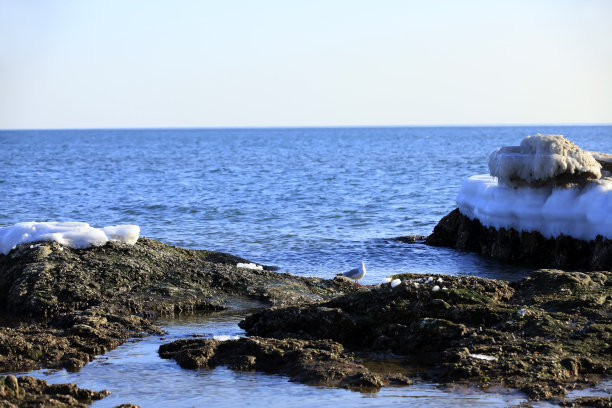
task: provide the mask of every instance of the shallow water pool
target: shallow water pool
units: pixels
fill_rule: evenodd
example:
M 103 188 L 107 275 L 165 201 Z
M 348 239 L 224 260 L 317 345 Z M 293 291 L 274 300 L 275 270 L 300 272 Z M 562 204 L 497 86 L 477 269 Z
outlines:
M 97 390 L 107 389 L 113 394 L 91 405 L 96 408 L 111 407 L 131 401 L 143 407 L 196 407 L 204 406 L 227 407 L 243 406 L 252 407 L 266 407 L 273 406 L 294 407 L 315 406 L 319 407 L 358 406 L 378 407 L 399 406 L 431 407 L 456 406 L 504 407 L 517 405 L 527 400 L 522 394 L 515 391 L 499 389 L 485 392 L 477 389 L 457 388 L 451 390 L 432 383 L 416 381 L 414 385 L 402 387 L 385 387 L 376 393 L 364 393 L 337 388 L 309 386 L 291 382 L 285 376 L 265 374 L 256 372 L 235 372 L 224 367 L 212 369 L 187 370 L 180 367 L 172 360 L 161 359 L 156 352 L 161 344 L 181 338 L 196 336 L 210 337 L 223 335 L 238 336 L 245 334 L 237 325 L 246 312 L 224 311 L 169 319 L 158 320 L 157 324 L 169 331 L 167 335 L 132 340 L 96 359 L 77 372 L 38 370 L 27 374 L 54 383 L 75 382 L 79 387 Z M 596 390 L 599 395 L 611 395 L 610 384 L 604 384 Z M 536 403 L 535 407 L 548 407 L 554 405 L 547 403 Z M 575 394 L 582 395 L 584 391 Z

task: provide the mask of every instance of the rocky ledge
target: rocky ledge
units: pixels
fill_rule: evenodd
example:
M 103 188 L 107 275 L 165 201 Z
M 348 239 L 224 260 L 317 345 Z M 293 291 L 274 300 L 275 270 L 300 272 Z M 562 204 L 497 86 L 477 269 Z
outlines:
M 496 228 L 483 226 L 478 219 L 471 219 L 455 209 L 439 221 L 432 234 L 428 236 L 425 242 L 429 245 L 446 247 L 475 252 L 482 255 L 499 259 L 504 261 L 542 267 L 553 267 L 565 269 L 602 270 L 612 270 L 612 240 L 598 236 L 595 240 L 585 241 L 562 235 L 555 238 L 547 238 L 537 231 L 531 232 L 524 231 L 519 232 L 514 229 Z
M 222 341 L 211 339 L 180 340 L 160 346 L 159 353 L 161 357 L 175 359 L 182 368 L 212 368 L 219 365 L 224 365 L 238 371 L 253 370 L 286 375 L 293 381 L 314 385 L 339 386 L 363 390 L 379 389 L 382 385 L 395 384 L 410 384 L 411 380 L 401 375 L 382 375 L 373 373 L 362 364 L 357 363 L 349 356 L 343 353 L 343 345 L 328 339 L 318 340 L 276 339 L 272 338 L 250 337 L 233 340 Z
M 419 372 L 421 377 L 439 382 L 477 385 L 486 388 L 494 385 L 515 388 L 524 392 L 532 399 L 561 399 L 569 389 L 587 387 L 612 374 L 612 272 L 566 272 L 555 270 L 540 270 L 515 283 L 471 277 L 429 276 L 411 274 L 395 275 L 403 282 L 394 288 L 386 284 L 362 292 L 345 295 L 320 304 L 263 310 L 248 317 L 240 323 L 248 334 L 292 341 L 299 339 L 312 342 L 328 339 L 343 346 L 345 355 L 401 356 L 405 372 Z M 243 346 L 236 342 L 224 344 L 224 353 L 239 355 Z M 181 343 L 170 347 L 182 347 Z
M 96 400 L 99 400 L 109 394 L 107 391 L 97 392 L 79 388 L 73 384 L 58 384 L 50 385 L 45 381 L 26 376 L 18 378 L 12 375 L 0 377 L 0 406 L 8 408 L 17 407 L 73 407 L 77 408 L 84 407 Z
M 103 246 L 84 249 L 75 249 L 48 242 L 20 245 L 6 255 L 0 256 L 0 373 L 44 368 L 62 368 L 77 370 L 98 355 L 116 347 L 131 337 L 162 332 L 148 320 L 161 315 L 190 313 L 196 310 L 219 310 L 227 308 L 244 308 L 294 305 L 327 300 L 334 296 L 356 290 L 352 284 L 345 281 L 298 277 L 265 269 L 259 270 L 238 268 L 236 264 L 250 261 L 227 254 L 179 248 L 141 237 L 135 245 L 110 242 Z

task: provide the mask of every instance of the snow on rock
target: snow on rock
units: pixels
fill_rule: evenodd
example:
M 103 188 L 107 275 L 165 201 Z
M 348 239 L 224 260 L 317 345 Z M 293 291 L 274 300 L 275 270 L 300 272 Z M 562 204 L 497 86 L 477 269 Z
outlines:
M 531 232 L 536 231 L 548 238 L 556 237 L 562 234 L 583 240 L 594 240 L 598 235 L 612 239 L 612 191 L 612 178 L 607 170 L 602 171 L 602 166 L 611 156 L 601 153 L 584 151 L 561 135 L 538 135 L 524 138 L 519 146 L 508 146 L 495 150 L 489 157 L 490 175 L 477 175 L 465 180 L 457 197 L 458 211 L 471 219 L 478 219 L 485 227 L 503 228 Z
M 237 263 L 236 267 L 240 268 L 254 270 L 263 270 L 263 266 L 255 264 L 256 263 Z
M 469 354 L 470 357 L 482 360 L 491 361 L 496 361 L 498 357 L 492 356 L 481 354 Z
M 240 338 L 241 337 L 237 335 L 231 336 L 233 335 L 217 335 L 213 336 L 214 341 L 215 340 L 224 341 L 232 340 L 236 340 Z
M 53 241 L 72 248 L 84 248 L 103 245 L 110 240 L 118 241 L 133 245 L 138 239 L 140 232 L 140 227 L 136 225 L 121 225 L 105 227 L 101 229 L 95 228 L 84 222 L 24 222 L 0 229 L 0 253 L 7 254 L 19 244 L 40 241 Z
M 510 146 L 502 147 L 491 153 L 489 157 L 489 169 L 492 176 L 498 177 L 500 183 L 514 186 L 527 185 L 540 185 L 549 184 L 556 179 L 562 184 L 601 178 L 602 166 L 591 153 L 583 150 L 573 143 L 560 135 L 544 135 L 538 134 L 534 136 L 529 136 L 522 140 L 520 146 Z
M 496 178 L 488 175 L 477 175 L 465 180 L 457 197 L 458 211 L 472 219 L 477 218 L 484 226 L 497 228 L 513 228 L 518 231 L 538 231 L 546 237 L 555 237 L 561 234 L 584 240 L 594 240 L 598 234 L 612 240 L 612 177 L 592 181 L 583 187 L 562 188 L 549 186 L 537 188 L 523 187 L 515 188 L 499 183 Z
M 118 225 L 114 226 L 110 226 L 104 227 L 102 229 L 108 238 L 110 240 L 114 240 L 122 242 L 131 245 L 135 244 L 139 237 L 140 231 L 140 227 L 136 225 Z

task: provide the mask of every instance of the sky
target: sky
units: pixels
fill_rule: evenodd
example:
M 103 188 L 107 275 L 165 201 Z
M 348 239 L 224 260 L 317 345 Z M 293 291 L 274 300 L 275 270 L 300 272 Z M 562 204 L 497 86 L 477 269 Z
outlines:
M 0 129 L 69 128 L 355 126 L 523 124 L 571 124 L 612 123 L 612 1 L 584 0 L 472 0 L 452 1 L 370 0 L 283 0 L 172 0 L 0 0 Z

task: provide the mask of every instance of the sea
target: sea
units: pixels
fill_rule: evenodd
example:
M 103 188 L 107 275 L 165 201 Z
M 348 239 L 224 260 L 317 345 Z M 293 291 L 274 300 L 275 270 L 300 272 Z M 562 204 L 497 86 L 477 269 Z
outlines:
M 525 136 L 537 134 L 562 134 L 585 150 L 612 152 L 612 126 L 476 126 L 468 127 L 417 127 L 301 128 L 28 130 L 0 131 L 0 228 L 24 221 L 81 221 L 97 227 L 120 224 L 138 224 L 142 235 L 182 247 L 226 252 L 297 275 L 329 278 L 366 262 L 367 274 L 361 283 L 376 284 L 388 275 L 405 272 L 468 275 L 511 280 L 520 279 L 533 269 L 513 266 L 465 252 L 398 242 L 394 237 L 430 234 L 438 221 L 456 207 L 455 199 L 463 180 L 472 175 L 488 173 L 488 155 L 500 146 L 518 145 Z M 504 406 L 523 397 L 512 394 L 442 391 L 431 384 L 385 389 L 374 395 L 288 383 L 286 378 L 255 373 L 236 373 L 221 368 L 211 371 L 185 371 L 155 356 L 159 338 L 131 342 L 95 360 L 77 373 L 39 371 L 34 374 L 52 382 L 71 381 L 95 389 L 108 388 L 114 395 L 92 405 L 97 408 L 128 401 L 151 406 L 236 406 L 237 389 L 257 396 L 239 401 L 244 406 L 268 406 L 273 400 L 284 406 L 356 404 L 379 406 L 410 403 L 416 406 L 463 405 Z M 195 321 L 171 320 L 161 325 L 177 336 L 204 331 L 217 334 L 242 335 L 236 324 L 240 315 L 199 316 Z M 173 384 L 159 396 L 153 390 L 166 374 Z M 133 380 L 137 371 L 142 382 Z

